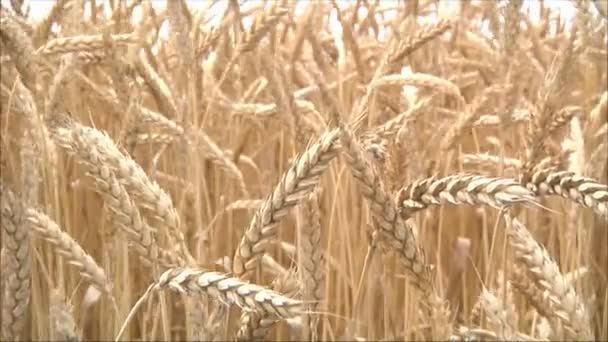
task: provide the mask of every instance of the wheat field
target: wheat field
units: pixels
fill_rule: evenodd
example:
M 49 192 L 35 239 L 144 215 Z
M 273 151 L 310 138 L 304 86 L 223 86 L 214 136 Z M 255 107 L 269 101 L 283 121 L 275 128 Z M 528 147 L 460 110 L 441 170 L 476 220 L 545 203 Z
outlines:
M 608 340 L 608 2 L 576 0 L 571 21 L 544 2 L 449 0 L 256 1 L 216 0 L 193 9 L 185 0 L 169 0 L 157 7 L 148 0 L 57 0 L 42 20 L 33 20 L 22 0 L 3 1 L 0 16 L 0 148 L 2 341 L 28 340 L 95 341 L 229 341 L 506 340 Z

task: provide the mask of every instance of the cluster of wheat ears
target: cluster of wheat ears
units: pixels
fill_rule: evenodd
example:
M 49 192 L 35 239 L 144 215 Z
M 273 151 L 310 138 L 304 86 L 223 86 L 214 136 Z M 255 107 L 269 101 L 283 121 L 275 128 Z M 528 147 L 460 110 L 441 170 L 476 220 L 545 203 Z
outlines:
M 236 0 L 217 1 L 223 10 L 193 9 L 184 0 L 169 0 L 161 8 L 146 0 L 57 0 L 43 20 L 31 20 L 23 1 L 11 0 L 0 11 L 1 82 L 0 113 L 1 126 L 2 340 L 429 340 L 608 340 L 608 63 L 606 2 L 574 1 L 575 16 L 568 22 L 541 1 L 530 4 L 540 15 L 534 19 L 520 0 L 500 1 L 433 1 L 261 1 L 242 3 Z

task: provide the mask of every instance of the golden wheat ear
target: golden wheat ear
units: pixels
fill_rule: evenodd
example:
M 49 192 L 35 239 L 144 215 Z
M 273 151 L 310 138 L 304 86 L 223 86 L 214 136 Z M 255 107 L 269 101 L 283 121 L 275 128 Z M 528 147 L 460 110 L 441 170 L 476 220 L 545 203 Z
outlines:
M 248 278 L 252 277 L 260 262 L 267 245 L 276 234 L 276 226 L 280 219 L 284 217 L 289 209 L 297 205 L 305 196 L 311 192 L 318 183 L 321 176 L 329 166 L 329 162 L 336 156 L 336 148 L 335 143 L 338 137 L 338 131 L 334 130 L 322 134 L 317 141 L 310 146 L 301 156 L 296 159 L 277 185 L 272 194 L 268 196 L 256 213 L 249 226 L 245 232 L 235 252 L 233 262 L 233 270 L 236 275 L 242 278 Z
M 577 175 L 573 172 L 567 171 L 559 171 L 553 168 L 535 171 L 525 185 L 532 191 L 539 196 L 556 195 L 569 199 L 585 207 L 591 208 L 594 212 L 604 220 L 608 222 L 608 185 L 602 184 L 591 178 Z
M 23 340 L 27 339 L 28 334 L 23 331 L 25 325 L 30 302 L 31 285 L 30 264 L 29 256 L 30 246 L 27 224 L 25 220 L 24 206 L 16 195 L 8 186 L 0 182 L 0 194 L 2 237 L 5 248 L 3 257 L 7 259 L 3 273 L 8 279 L 3 279 L 4 289 L 2 307 L 2 338 L 8 340 Z
M 538 341 L 608 340 L 608 47 L 608 0 L 536 1 L 412 0 L 294 1 L 108 0 L 0 1 L 0 327 L 0 340 L 85 340 L 292 341 L 495 340 Z
M 132 309 L 123 324 L 115 339 L 119 341 L 136 310 L 156 292 L 166 289 L 187 295 L 204 294 L 223 305 L 230 306 L 234 305 L 245 312 L 256 314 L 269 315 L 282 319 L 292 318 L 301 314 L 303 302 L 286 297 L 272 290 L 234 278 L 230 277 L 218 272 L 212 272 L 200 269 L 188 268 L 174 268 L 166 270 L 155 283 L 151 284 Z
M 558 316 L 566 328 L 566 337 L 588 339 L 593 335 L 590 329 L 589 314 L 586 305 L 569 280 L 564 277 L 557 264 L 542 245 L 536 241 L 525 225 L 517 219 L 512 217 L 505 212 L 504 216 L 507 223 L 507 233 L 517 261 L 525 268 L 529 276 L 536 281 L 537 285 L 550 293 L 550 298 L 558 312 Z
M 70 310 L 66 304 L 64 296 L 61 293 L 59 289 L 53 289 L 49 297 L 50 301 L 49 310 L 49 315 L 52 321 L 52 333 L 53 339 L 67 341 L 81 341 L 82 337 L 78 335 L 75 321 Z
M 486 204 L 497 209 L 518 204 L 533 204 L 537 202 L 535 194 L 527 189 L 514 179 L 503 177 L 489 177 L 478 175 L 453 175 L 441 178 L 433 177 L 417 181 L 399 190 L 396 197 L 400 207 L 401 214 L 406 218 L 417 211 L 424 209 L 432 205 L 479 205 Z

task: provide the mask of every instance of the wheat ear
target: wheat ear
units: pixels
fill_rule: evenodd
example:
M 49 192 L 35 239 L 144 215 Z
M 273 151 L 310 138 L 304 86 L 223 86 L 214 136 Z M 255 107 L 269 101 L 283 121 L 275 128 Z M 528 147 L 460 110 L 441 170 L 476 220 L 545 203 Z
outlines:
M 442 19 L 433 24 L 424 26 L 413 35 L 400 42 L 391 53 L 388 62 L 391 64 L 397 64 L 413 52 L 428 42 L 447 31 L 452 26 L 449 20 Z
M 405 268 L 410 282 L 416 289 L 420 290 L 427 314 L 433 322 L 433 335 L 442 338 L 447 338 L 451 333 L 451 324 L 449 320 L 449 310 L 438 293 L 431 272 L 431 267 L 426 261 L 424 249 L 419 243 L 412 227 L 406 223 L 398 213 L 397 205 L 386 190 L 383 182 L 376 171 L 367 158 L 351 130 L 336 116 L 340 129 L 340 139 L 342 146 L 342 152 L 345 156 L 353 177 L 357 180 L 360 192 L 369 203 L 377 233 L 380 233 L 380 241 L 384 251 L 393 250 L 398 256 L 401 263 Z
M 528 303 L 534 307 L 539 314 L 547 318 L 555 317 L 554 312 L 553 304 L 548 295 L 548 292 L 538 287 L 526 274 L 522 267 L 515 267 L 510 273 L 509 281 L 511 285 L 527 299 Z
M 295 317 L 301 313 L 302 305 L 300 301 L 289 298 L 269 289 L 234 278 L 218 272 L 210 272 L 202 269 L 186 268 L 173 268 L 163 272 L 158 281 L 148 287 L 146 291 L 132 309 L 114 340 L 119 340 L 129 322 L 139 307 L 154 293 L 164 289 L 169 289 L 184 294 L 205 294 L 226 306 L 235 305 L 244 311 L 253 313 L 270 314 L 283 319 Z
M 417 211 L 424 209 L 432 205 L 476 205 L 485 204 L 497 208 L 522 203 L 536 203 L 535 195 L 514 179 L 503 177 L 489 177 L 478 175 L 457 174 L 441 178 L 432 177 L 416 181 L 398 191 L 396 196 L 401 214 L 405 219 Z
M 29 227 L 34 232 L 53 245 L 59 254 L 63 255 L 68 261 L 68 263 L 78 268 L 82 277 L 92 282 L 99 290 L 107 293 L 111 293 L 111 286 L 106 276 L 104 271 L 95 261 L 77 242 L 60 228 L 59 225 L 46 215 L 31 208 L 26 210 L 25 220 L 26 219 Z
M 430 273 L 430 266 L 426 263 L 423 249 L 419 246 L 411 226 L 407 225 L 398 214 L 397 208 L 376 171 L 366 158 L 358 142 L 349 128 L 342 126 L 340 130 L 341 134 L 342 153 L 344 153 L 352 174 L 357 181 L 361 193 L 369 202 L 369 206 L 380 231 L 386 235 L 388 239 L 383 239 L 399 256 L 402 263 L 407 269 L 411 282 L 424 293 L 428 293 L 432 288 Z
M 264 253 L 267 245 L 276 233 L 276 227 L 279 221 L 287 214 L 288 210 L 298 204 L 305 196 L 311 192 L 318 183 L 321 176 L 337 152 L 334 144 L 337 139 L 337 131 L 333 130 L 324 134 L 299 157 L 295 160 L 290 168 L 283 176 L 273 192 L 264 202 L 258 210 L 244 234 L 235 252 L 233 263 L 233 271 L 238 277 L 245 278 L 251 277 L 257 268 Z
M 174 117 L 177 112 L 177 108 L 175 104 L 169 87 L 165 82 L 145 59 L 145 54 L 140 53 L 135 61 L 135 67 L 147 85 L 161 110 L 164 113 L 168 116 Z
M 267 33 L 274 29 L 281 18 L 289 12 L 285 9 L 281 8 L 272 8 L 270 11 L 266 12 L 260 17 L 256 18 L 250 28 L 242 37 L 236 48 L 237 56 L 244 53 L 250 52 L 256 48 Z
M 103 150 L 96 141 L 91 139 L 90 130 L 78 125 L 71 125 L 67 127 L 52 127 L 52 137 L 58 145 L 77 157 L 78 161 L 87 167 L 88 174 L 93 180 L 97 190 L 103 197 L 110 210 L 112 223 L 125 232 L 130 241 L 135 243 L 135 250 L 145 264 L 152 265 L 158 261 L 160 253 L 153 230 L 141 217 L 138 209 L 111 167 L 104 162 Z M 177 260 L 173 260 L 167 253 L 159 259 L 166 265 L 176 265 Z
M 226 305 L 235 305 L 247 312 L 253 312 L 271 314 L 283 319 L 296 317 L 302 309 L 302 305 L 300 301 L 289 298 L 269 289 L 234 278 L 230 277 L 218 272 L 209 272 L 201 269 L 185 268 L 173 268 L 163 273 L 156 284 L 159 289 L 168 288 L 181 293 L 197 293 L 206 294 Z
M 25 340 L 23 329 L 25 324 L 26 314 L 29 307 L 31 286 L 30 271 L 28 230 L 24 218 L 24 211 L 23 204 L 8 187 L 0 182 L 0 187 L 2 242 L 5 247 L 6 269 L 3 275 L 8 275 L 8 279 L 3 279 L 5 290 L 2 303 L 2 340 Z
M 499 339 L 507 341 L 514 339 L 514 330 L 509 323 L 507 316 L 507 312 L 504 305 L 503 301 L 501 300 L 491 292 L 484 288 L 480 296 L 480 300 L 481 306 L 487 314 L 488 319 L 494 327 Z
M 306 201 L 302 202 L 301 215 L 301 222 L 298 233 L 298 262 L 300 281 L 303 286 L 302 294 L 304 299 L 311 302 L 308 309 L 312 312 L 317 311 L 320 306 L 324 296 L 325 276 L 324 270 L 325 266 L 323 247 L 321 241 L 321 215 L 319 205 L 319 196 L 318 192 L 313 192 Z M 308 321 L 309 336 L 304 337 L 307 339 L 317 340 L 317 333 L 318 317 L 306 317 Z
M 47 123 L 51 131 L 60 131 L 62 127 L 71 127 L 74 139 L 80 139 L 82 146 L 95 146 L 99 161 L 108 166 L 109 170 L 115 173 L 116 177 L 140 208 L 145 210 L 165 227 L 169 235 L 177 245 L 178 253 L 185 262 L 195 263 L 185 244 L 178 213 L 173 205 L 171 198 L 155 181 L 149 179 L 141 167 L 127 155 L 121 153 L 111 138 L 99 130 L 79 124 L 67 116 L 56 116 L 48 119 Z M 56 140 L 63 148 L 70 149 L 72 145 L 61 140 L 62 134 L 56 134 Z
M 241 317 L 241 325 L 237 333 L 237 341 L 263 341 L 274 324 L 281 320 L 275 315 L 268 313 L 252 313 L 244 312 Z M 272 290 L 290 297 L 296 295 L 299 289 L 297 278 L 293 270 L 284 272 L 286 273 L 274 279 L 271 285 Z
M 15 17 L 3 9 L 0 12 L 0 38 L 6 45 L 8 51 L 19 73 L 22 77 L 24 83 L 31 91 L 35 91 L 34 83 L 36 78 L 35 70 L 35 65 L 36 59 L 34 55 L 33 44 L 30 37 L 26 34 L 16 22 Z
M 49 298 L 49 316 L 52 322 L 52 332 L 53 338 L 57 340 L 75 342 L 83 340 L 76 332 L 76 325 L 73 317 L 66 305 L 64 297 L 59 290 L 55 289 L 51 291 Z
M 534 279 L 538 285 L 549 292 L 549 297 L 553 303 L 556 310 L 556 314 L 563 323 L 569 338 L 588 339 L 592 336 L 588 314 L 584 304 L 569 280 L 562 275 L 557 264 L 550 256 L 544 247 L 536 241 L 530 232 L 520 221 L 505 214 L 508 227 L 507 232 L 510 238 L 510 243 L 514 250 L 515 256 L 518 262 L 527 269 L 529 275 Z
M 559 171 L 554 168 L 535 171 L 525 184 L 530 190 L 540 196 L 553 195 L 557 195 L 574 201 L 585 207 L 591 208 L 599 216 L 608 221 L 608 185 L 602 184 L 595 180 L 587 177 L 580 176 L 573 172 L 565 171 Z
M 47 43 L 36 50 L 36 55 L 45 55 L 74 52 L 91 51 L 104 49 L 106 43 L 104 39 L 103 35 L 94 35 L 90 36 L 80 36 L 56 38 L 47 42 Z M 133 34 L 129 33 L 127 34 L 119 34 L 110 36 L 111 41 L 116 44 L 131 44 L 137 42 L 137 36 Z

